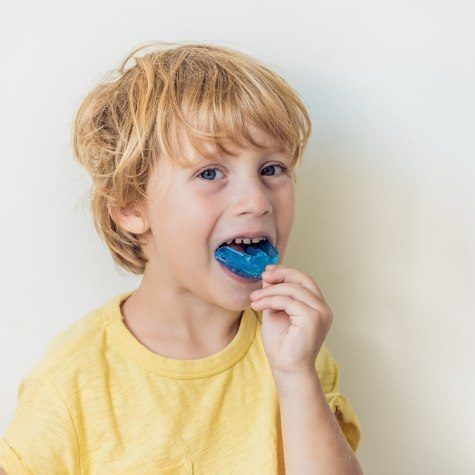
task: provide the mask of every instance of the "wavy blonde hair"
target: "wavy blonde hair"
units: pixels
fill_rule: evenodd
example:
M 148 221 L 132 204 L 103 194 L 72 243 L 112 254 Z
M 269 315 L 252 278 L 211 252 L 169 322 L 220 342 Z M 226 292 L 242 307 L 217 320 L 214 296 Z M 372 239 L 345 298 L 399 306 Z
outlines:
M 89 195 L 95 228 L 110 250 L 116 264 L 135 274 L 143 274 L 147 260 L 143 252 L 140 236 L 119 227 L 112 218 L 109 207 L 121 207 L 147 200 L 146 187 L 151 171 L 159 158 L 164 154 L 179 164 L 186 166 L 187 162 L 180 149 L 179 130 L 185 131 L 192 147 L 201 156 L 208 158 L 209 153 L 200 147 L 201 140 L 229 154 L 222 142 L 227 140 L 239 146 L 250 145 L 261 148 L 250 136 L 244 122 L 249 121 L 275 138 L 277 145 L 289 154 L 293 179 L 297 180 L 293 169 L 302 156 L 311 132 L 311 120 L 303 101 L 294 89 L 280 76 L 248 55 L 230 48 L 206 44 L 155 42 L 140 46 L 129 53 L 117 70 L 112 70 L 88 93 L 78 108 L 72 127 L 73 156 L 93 178 Z M 151 46 L 155 49 L 141 57 L 134 54 Z M 126 69 L 126 65 L 132 57 L 136 64 Z

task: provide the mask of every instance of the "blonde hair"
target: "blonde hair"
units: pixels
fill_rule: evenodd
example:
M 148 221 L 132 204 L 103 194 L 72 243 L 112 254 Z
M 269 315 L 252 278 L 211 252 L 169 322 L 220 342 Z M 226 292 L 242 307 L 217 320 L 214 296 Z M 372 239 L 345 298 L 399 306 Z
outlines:
M 244 124 L 245 119 L 273 136 L 278 146 L 290 155 L 292 172 L 302 156 L 311 132 L 311 120 L 303 101 L 294 89 L 280 76 L 248 55 L 230 48 L 206 44 L 155 42 L 138 47 L 129 53 L 118 69 L 105 76 L 87 95 L 79 106 L 72 128 L 73 157 L 88 171 L 92 178 L 90 196 L 94 226 L 111 251 L 114 260 L 118 265 L 135 274 L 143 274 L 147 260 L 141 246 L 140 236 L 119 227 L 112 218 L 109 207 L 121 207 L 147 199 L 146 188 L 149 177 L 158 157 L 164 154 L 174 161 L 186 166 L 186 161 L 180 152 L 179 130 L 185 131 L 192 147 L 201 156 L 208 159 L 208 153 L 200 147 L 200 140 L 210 143 L 226 153 L 231 153 L 221 144 L 224 139 L 240 146 L 251 143 L 253 147 L 262 148 L 250 136 Z M 139 51 L 153 45 L 156 50 L 142 56 L 133 56 Z M 125 70 L 126 65 L 132 57 L 136 64 Z

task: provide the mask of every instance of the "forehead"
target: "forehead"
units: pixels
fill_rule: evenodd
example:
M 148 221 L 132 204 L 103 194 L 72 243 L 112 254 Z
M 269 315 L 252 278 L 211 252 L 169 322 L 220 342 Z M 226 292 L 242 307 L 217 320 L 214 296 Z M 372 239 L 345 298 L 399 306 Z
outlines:
M 275 138 L 264 132 L 255 128 L 252 132 L 252 138 L 264 148 L 258 148 L 250 143 L 245 143 L 243 147 L 238 146 L 230 141 L 224 140 L 221 142 L 225 150 L 221 150 L 217 144 L 208 142 L 202 140 L 198 142 L 201 150 L 195 150 L 192 145 L 186 134 L 181 142 L 182 152 L 186 161 L 183 166 L 186 168 L 192 167 L 198 164 L 205 163 L 211 160 L 228 160 L 246 152 L 250 152 L 258 157 L 262 155 L 272 155 L 286 152 L 284 147 L 280 146 Z

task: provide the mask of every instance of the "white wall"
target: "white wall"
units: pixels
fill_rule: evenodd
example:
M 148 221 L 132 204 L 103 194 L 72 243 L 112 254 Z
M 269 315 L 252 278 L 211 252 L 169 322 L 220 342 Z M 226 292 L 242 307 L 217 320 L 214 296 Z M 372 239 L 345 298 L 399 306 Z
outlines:
M 70 140 L 72 117 L 84 94 L 132 48 L 151 40 L 208 42 L 237 48 L 263 60 L 288 79 L 308 103 L 315 129 L 302 168 L 298 171 L 297 218 L 285 262 L 315 277 L 335 315 L 327 341 L 341 368 L 341 385 L 356 410 L 363 427 L 363 439 L 357 454 L 366 474 L 475 474 L 474 308 L 473 301 L 475 256 L 474 117 L 474 6 L 468 1 L 302 1 L 181 2 L 84 0 L 80 2 L 9 2 L 3 5 L 0 28 L 2 56 L 0 124 L 2 139 L 1 234 L 2 262 L 0 266 L 1 310 L 0 329 L 0 430 L 3 434 L 14 413 L 18 383 L 42 354 L 51 338 L 109 297 L 139 284 L 139 278 L 119 271 L 93 229 L 91 217 L 81 200 L 89 188 L 89 177 L 73 162 Z

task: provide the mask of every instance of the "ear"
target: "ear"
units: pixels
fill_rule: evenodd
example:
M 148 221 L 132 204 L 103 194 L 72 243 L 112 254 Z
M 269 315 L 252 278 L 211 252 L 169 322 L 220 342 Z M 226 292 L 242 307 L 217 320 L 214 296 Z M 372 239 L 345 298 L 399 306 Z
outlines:
M 107 205 L 109 213 L 116 224 L 127 231 L 136 234 L 144 234 L 150 227 L 148 222 L 144 215 L 143 211 L 139 205 L 132 203 L 124 207 L 118 207 Z

